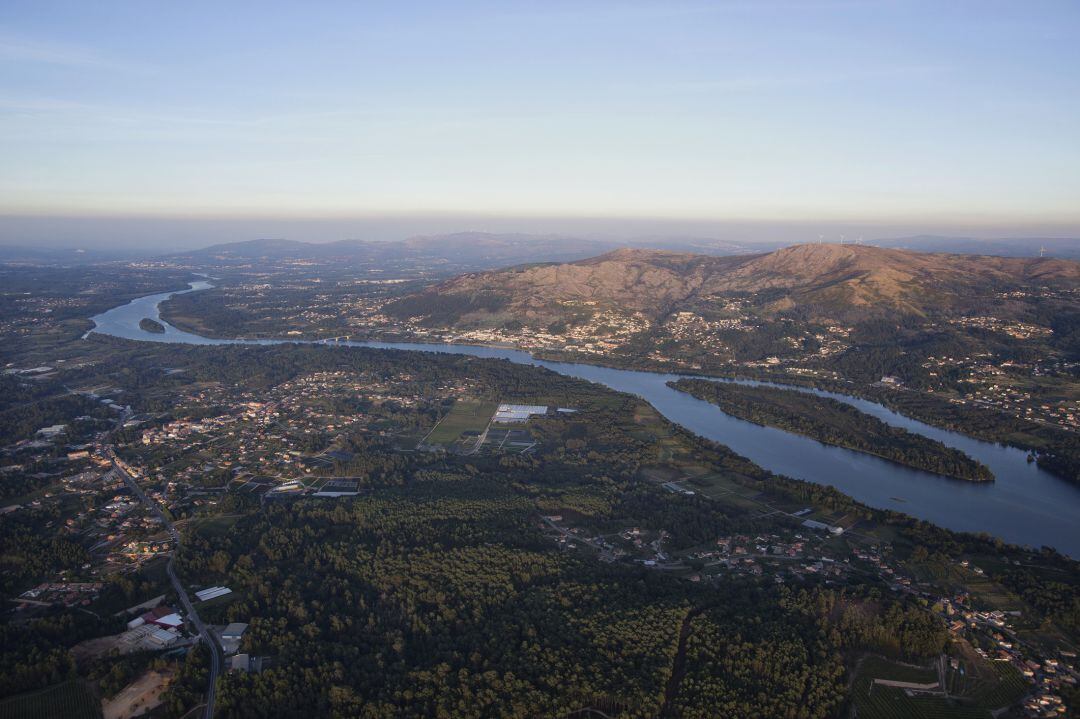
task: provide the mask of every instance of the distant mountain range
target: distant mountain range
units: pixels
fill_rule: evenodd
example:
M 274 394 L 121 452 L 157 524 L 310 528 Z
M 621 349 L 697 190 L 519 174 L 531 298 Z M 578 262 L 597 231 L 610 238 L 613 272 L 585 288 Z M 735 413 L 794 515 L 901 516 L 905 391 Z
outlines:
M 169 259 L 200 263 L 225 265 L 267 261 L 337 261 L 360 265 L 376 265 L 389 263 L 418 262 L 445 266 L 449 268 L 472 267 L 488 268 L 533 261 L 569 261 L 596 255 L 611 249 L 611 245 L 598 241 L 552 235 L 500 234 L 466 232 L 446 235 L 416 237 L 394 242 L 347 240 L 325 243 L 309 243 L 296 241 L 267 239 L 217 245 L 198 250 L 170 255 Z
M 348 240 L 325 243 L 312 243 L 280 239 L 264 239 L 210 246 L 202 249 L 169 255 L 170 259 L 223 264 L 245 263 L 254 261 L 323 260 L 335 259 L 358 263 L 429 261 L 479 268 L 493 268 L 529 262 L 566 262 L 595 256 L 624 247 L 665 250 L 708 255 L 758 254 L 793 245 L 788 242 L 738 242 L 699 237 L 658 236 L 619 240 L 574 237 L 565 235 L 499 234 L 480 232 L 457 233 L 415 237 L 393 242 Z M 1017 257 L 1037 257 L 1042 249 L 1048 257 L 1080 259 L 1080 239 L 1025 238 L 1007 239 L 986 239 L 925 235 L 869 241 L 866 245 L 924 252 L 939 252 Z
M 139 254 L 124 250 L 65 248 L 50 248 L 4 245 L 0 245 L 0 262 L 45 265 L 63 265 L 67 266 L 129 261 L 141 257 L 146 257 L 147 253 Z
M 420 263 L 441 267 L 448 272 L 488 269 L 530 262 L 567 262 L 599 255 L 625 246 L 710 255 L 737 255 L 758 254 L 789 246 L 790 242 L 739 242 L 700 237 L 657 236 L 618 240 L 585 238 L 563 235 L 499 234 L 479 232 L 458 233 L 416 237 L 392 242 L 357 240 L 316 243 L 282 239 L 262 239 L 215 245 L 204 248 L 165 255 L 159 258 L 199 265 L 229 266 L 265 262 L 340 262 L 358 265 L 388 265 L 392 267 Z M 1047 257 L 1080 259 L 1080 239 L 1039 238 L 988 239 L 923 235 L 867 241 L 867 246 L 934 252 L 1022 257 L 1037 257 L 1042 250 Z M 0 246 L 0 261 L 48 264 L 85 264 L 147 258 L 154 255 L 148 251 L 46 248 L 19 246 Z
M 797 313 L 804 318 L 847 320 L 898 314 L 926 316 L 986 303 L 999 293 L 1030 287 L 1074 288 L 1080 285 L 1080 263 L 1050 258 L 1012 258 L 950 254 L 932 254 L 857 245 L 816 244 L 791 246 L 766 254 L 718 256 L 625 248 L 593 258 L 567 263 L 544 263 L 463 275 L 402 300 L 387 309 L 398 316 L 427 317 L 440 324 L 476 326 L 513 319 L 536 324 L 566 320 L 586 307 L 589 312 L 608 309 L 624 312 L 639 312 L 651 319 L 676 311 L 719 307 L 734 297 L 748 303 L 757 314 Z

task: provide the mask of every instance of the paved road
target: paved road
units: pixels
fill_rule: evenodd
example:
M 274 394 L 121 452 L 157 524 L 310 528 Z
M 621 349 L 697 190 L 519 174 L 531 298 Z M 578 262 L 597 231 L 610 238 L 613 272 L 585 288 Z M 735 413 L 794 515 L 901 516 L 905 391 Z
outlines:
M 114 470 L 120 474 L 134 494 L 163 522 L 174 542 L 174 549 L 170 556 L 166 567 L 168 576 L 178 594 L 186 615 L 210 650 L 211 654 L 211 665 L 205 710 L 203 714 L 205 719 L 212 719 L 214 711 L 216 681 L 220 673 L 222 664 L 222 651 L 218 640 L 200 618 L 174 569 L 175 551 L 179 548 L 181 541 L 180 533 L 162 511 L 159 505 L 146 496 L 122 463 L 110 449 L 107 455 L 112 462 Z

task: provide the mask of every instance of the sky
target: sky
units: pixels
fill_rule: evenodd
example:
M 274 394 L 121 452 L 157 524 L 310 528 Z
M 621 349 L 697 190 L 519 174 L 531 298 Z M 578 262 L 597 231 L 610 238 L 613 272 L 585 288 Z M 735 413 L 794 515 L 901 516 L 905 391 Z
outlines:
M 955 0 L 629 2 L 217 2 L 4 0 L 0 5 L 0 243 L 137 241 L 140 234 L 161 238 L 213 233 L 323 239 L 433 229 L 584 227 L 630 232 L 636 227 L 813 229 L 861 226 L 893 230 L 1080 235 L 1080 2 Z

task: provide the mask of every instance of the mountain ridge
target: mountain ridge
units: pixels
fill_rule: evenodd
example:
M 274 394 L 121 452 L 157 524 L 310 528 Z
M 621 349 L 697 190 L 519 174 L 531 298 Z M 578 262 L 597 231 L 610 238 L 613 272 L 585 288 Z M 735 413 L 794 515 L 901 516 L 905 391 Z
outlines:
M 801 309 L 818 318 L 849 319 L 851 315 L 904 314 L 924 316 L 965 306 L 970 300 L 998 292 L 1047 283 L 1055 285 L 1080 285 L 1080 263 L 1050 258 L 1020 258 L 915 252 L 858 245 L 802 244 L 754 255 L 717 256 L 623 247 L 598 256 L 566 263 L 550 263 L 463 274 L 426 290 L 428 298 L 491 295 L 505 297 L 505 309 L 520 320 L 558 313 L 556 308 L 572 303 L 598 303 L 641 313 L 654 318 L 680 306 L 712 298 L 757 295 L 762 311 L 776 313 Z

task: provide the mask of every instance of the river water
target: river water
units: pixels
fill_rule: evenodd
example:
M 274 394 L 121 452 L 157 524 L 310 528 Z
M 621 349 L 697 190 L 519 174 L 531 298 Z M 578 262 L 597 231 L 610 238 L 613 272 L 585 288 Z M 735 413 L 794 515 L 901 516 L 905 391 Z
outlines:
M 875 457 L 832 446 L 774 428 L 760 426 L 726 415 L 715 406 L 665 386 L 682 375 L 623 370 L 584 364 L 538 360 L 525 351 L 483 346 L 380 342 L 340 342 L 344 346 L 436 352 L 490 358 L 543 367 L 563 375 L 584 379 L 643 398 L 670 420 L 703 437 L 717 441 L 772 472 L 831 486 L 872 507 L 897 510 L 957 531 L 985 532 L 1016 544 L 1051 547 L 1080 559 L 1080 487 L 1054 476 L 1026 460 L 1026 453 L 933 427 L 901 415 L 873 402 L 827 392 L 808 390 L 849 403 L 887 423 L 936 439 L 981 461 L 993 471 L 996 482 L 979 483 L 950 479 L 893 464 Z M 295 342 L 290 340 L 211 339 L 182 331 L 164 322 L 165 334 L 145 332 L 138 324 L 145 317 L 161 320 L 157 306 L 175 293 L 160 293 L 139 298 L 92 318 L 96 325 L 91 332 L 132 340 L 205 345 L 248 344 L 268 345 Z M 210 282 L 194 282 L 188 292 L 211 288 Z

